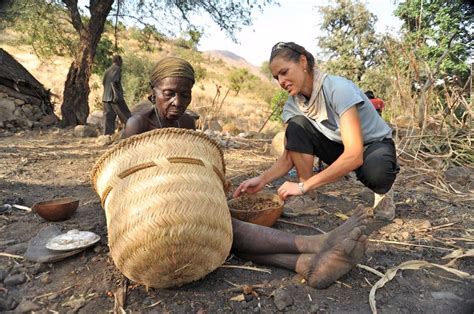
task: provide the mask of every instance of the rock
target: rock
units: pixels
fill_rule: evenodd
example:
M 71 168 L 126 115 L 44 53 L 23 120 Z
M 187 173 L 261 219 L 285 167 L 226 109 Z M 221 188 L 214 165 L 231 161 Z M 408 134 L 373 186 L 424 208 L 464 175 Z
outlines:
M 112 139 L 110 135 L 100 135 L 96 140 L 96 144 L 100 146 L 104 146 L 108 145 L 112 143 Z
M 89 124 L 94 125 L 98 127 L 102 127 L 103 123 L 103 111 L 92 111 L 94 112 L 90 113 L 87 119 L 87 124 Z
M 468 184 L 470 180 L 471 171 L 468 167 L 456 166 L 458 167 L 453 167 L 446 170 L 444 175 L 445 175 L 446 180 L 450 183 L 457 183 L 463 186 L 467 185 Z
M 38 310 L 41 308 L 40 306 L 28 300 L 24 299 L 20 302 L 20 304 L 15 308 L 15 312 L 18 313 L 27 313 Z
M 25 243 L 20 243 L 10 246 L 7 248 L 5 250 L 6 253 L 20 255 L 18 254 L 23 254 L 26 250 L 28 246 L 28 243 L 24 242 Z
M 14 101 L 9 99 L 4 98 L 0 98 L 0 121 L 6 121 L 13 120 L 15 119 L 14 114 L 14 112 L 16 107 Z
M 5 285 L 14 286 L 21 284 L 25 282 L 26 282 L 26 278 L 25 274 L 21 273 L 20 274 L 12 275 L 7 276 L 4 281 L 4 283 Z
M 205 122 L 204 128 L 205 130 L 210 129 L 214 131 L 219 131 L 219 132 L 223 130 L 223 128 L 218 121 L 213 119 L 214 120 L 208 121 Z
M 46 126 L 50 126 L 55 124 L 59 122 L 59 118 L 53 113 L 54 114 L 47 115 L 42 117 L 40 120 L 41 125 Z
M 285 131 L 281 131 L 276 134 L 273 139 L 272 142 L 271 150 L 270 151 L 271 155 L 278 157 L 281 156 L 284 150 Z
M 97 130 L 93 127 L 88 125 L 77 125 L 74 129 L 74 136 L 79 137 L 96 137 L 98 134 Z
M 3 282 L 6 277 L 7 277 L 9 273 L 7 269 L 3 268 L 0 268 L 0 282 Z
M 34 124 L 31 120 L 27 119 L 24 120 L 25 125 L 29 128 L 32 128 Z
M 15 98 L 14 100 L 13 100 L 16 105 L 22 105 L 26 103 L 23 101 L 23 100 Z
M 8 295 L 9 296 L 0 298 L 0 312 L 11 310 L 12 310 L 16 307 L 17 303 L 15 299 L 12 296 Z
M 35 263 L 35 264 L 31 266 L 30 271 L 33 275 L 35 275 L 39 273 L 45 272 L 47 269 L 48 268 L 46 264 L 42 263 Z
M 272 294 L 274 298 L 274 303 L 277 308 L 277 309 L 281 311 L 287 307 L 293 305 L 294 301 L 290 293 L 283 288 L 279 288 L 274 291 L 273 292 Z
M 225 132 L 226 132 L 232 135 L 236 135 L 242 132 L 241 131 L 235 124 L 236 123 L 231 122 L 226 124 L 222 127 L 222 131 Z

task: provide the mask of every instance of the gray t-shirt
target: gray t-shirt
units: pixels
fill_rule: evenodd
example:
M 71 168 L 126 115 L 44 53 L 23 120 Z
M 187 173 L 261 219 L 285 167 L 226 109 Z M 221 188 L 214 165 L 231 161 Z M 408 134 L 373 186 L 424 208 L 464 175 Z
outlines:
M 323 82 L 323 90 L 327 111 L 328 119 L 320 122 L 308 118 L 313 125 L 323 134 L 332 141 L 342 143 L 340 131 L 340 118 L 342 114 L 352 107 L 356 105 L 361 125 L 364 144 L 376 141 L 380 141 L 386 138 L 391 138 L 392 131 L 386 123 L 379 115 L 365 94 L 351 81 L 339 76 L 327 75 Z M 295 96 L 289 96 L 287 101 L 284 106 L 282 116 L 284 122 L 286 123 L 293 117 L 297 115 L 304 115 L 295 100 Z

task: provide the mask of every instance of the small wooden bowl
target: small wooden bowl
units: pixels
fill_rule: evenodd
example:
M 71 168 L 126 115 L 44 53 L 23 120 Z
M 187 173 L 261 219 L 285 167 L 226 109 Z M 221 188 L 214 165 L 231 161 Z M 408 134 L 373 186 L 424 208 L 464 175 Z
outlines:
M 269 227 L 273 225 L 281 215 L 284 207 L 284 202 L 275 194 L 264 192 L 260 192 L 260 193 L 244 195 L 230 200 L 228 202 L 229 209 L 232 217 L 243 221 L 251 223 Z
M 33 205 L 32 210 L 36 212 L 40 216 L 45 219 L 51 221 L 61 221 L 69 219 L 74 213 L 77 209 L 79 204 L 79 199 L 68 197 L 63 198 L 58 198 L 39 202 Z

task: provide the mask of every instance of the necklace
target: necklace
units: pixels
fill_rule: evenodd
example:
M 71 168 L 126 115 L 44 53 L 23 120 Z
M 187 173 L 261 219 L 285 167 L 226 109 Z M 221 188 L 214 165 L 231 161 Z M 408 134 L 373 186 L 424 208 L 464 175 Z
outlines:
M 162 125 L 161 119 L 156 108 L 156 106 L 153 106 L 155 114 L 156 114 L 160 129 L 161 128 L 163 128 L 163 123 Z M 177 127 L 180 128 L 180 125 L 179 120 L 175 120 L 177 121 Z

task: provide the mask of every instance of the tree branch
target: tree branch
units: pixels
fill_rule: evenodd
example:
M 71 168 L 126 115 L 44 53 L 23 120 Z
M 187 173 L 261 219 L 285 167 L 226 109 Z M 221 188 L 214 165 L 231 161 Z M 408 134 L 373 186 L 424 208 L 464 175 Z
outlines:
M 84 28 L 78 8 L 77 4 L 78 0 L 62 0 L 62 1 L 66 6 L 69 13 L 71 17 L 73 27 L 81 34 L 82 33 Z

